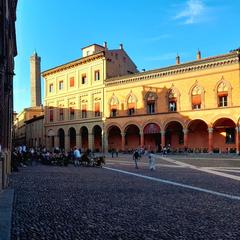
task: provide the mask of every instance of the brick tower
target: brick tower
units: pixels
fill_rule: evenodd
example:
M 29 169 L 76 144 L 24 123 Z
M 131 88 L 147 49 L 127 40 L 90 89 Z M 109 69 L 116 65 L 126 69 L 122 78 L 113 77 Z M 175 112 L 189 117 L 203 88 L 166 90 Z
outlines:
M 41 59 L 37 54 L 35 51 L 34 53 L 30 58 L 30 74 L 31 92 L 31 107 L 41 106 L 41 78 L 40 65 Z

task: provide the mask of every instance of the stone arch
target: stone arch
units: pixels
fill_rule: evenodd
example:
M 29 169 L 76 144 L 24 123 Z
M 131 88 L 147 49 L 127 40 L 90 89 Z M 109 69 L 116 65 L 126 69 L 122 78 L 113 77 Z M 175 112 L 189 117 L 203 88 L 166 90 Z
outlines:
M 69 143 L 70 149 L 74 148 L 76 145 L 76 129 L 74 127 L 70 127 L 68 131 L 69 139 Z
M 190 151 L 197 152 L 207 152 L 208 150 L 208 126 L 207 122 L 203 120 L 198 118 L 199 119 L 194 119 L 190 121 L 189 122 L 187 126 L 188 142 L 188 147 Z
M 119 150 L 119 149 L 123 150 L 125 150 L 121 148 L 125 146 L 122 146 L 122 137 L 125 137 L 121 135 L 121 130 L 119 126 L 114 124 L 113 124 L 107 128 L 107 134 L 108 146 L 108 150 L 114 150 L 112 149 Z
M 159 124 L 152 121 L 152 122 L 147 123 L 143 128 L 143 142 L 144 148 L 146 148 L 149 150 L 160 151 L 161 149 L 161 128 Z
M 65 149 L 65 132 L 63 128 L 59 128 L 61 129 L 58 129 L 59 145 L 60 150 L 61 149 Z
M 102 149 L 102 129 L 99 125 L 95 125 L 92 129 L 93 139 L 93 150 L 97 152 L 100 152 Z
M 86 126 L 82 126 L 80 129 L 80 133 L 81 139 L 82 140 L 81 143 L 81 147 L 83 150 L 87 150 L 89 148 L 88 141 L 88 137 L 89 131 L 87 127 Z
M 172 149 L 176 149 L 177 150 L 182 149 L 183 151 L 184 145 L 184 132 L 183 134 L 184 124 L 178 119 L 171 119 L 165 123 L 164 131 L 165 137 L 165 145 L 167 146 L 171 146 Z
M 187 128 L 186 127 L 186 125 L 181 119 L 177 118 L 173 118 L 175 117 L 171 118 L 163 122 L 163 126 L 162 130 L 165 131 L 167 126 L 169 125 L 169 123 L 173 122 L 177 122 L 182 125 L 183 129 Z
M 133 121 L 128 121 L 130 122 L 125 123 L 122 128 L 123 132 L 126 133 L 126 130 L 129 125 L 136 125 L 141 132 L 142 130 L 141 124 Z
M 236 122 L 232 119 L 228 117 L 223 117 L 216 119 L 213 123 L 213 152 L 227 152 L 236 150 L 236 137 Z
M 109 124 L 108 124 L 105 129 L 106 129 L 106 131 L 107 135 L 109 131 L 112 126 L 115 126 L 119 128 L 122 133 L 122 128 L 118 123 L 114 122 L 113 122 Z
M 125 146 L 128 150 L 132 150 L 138 148 L 140 145 L 141 144 L 140 139 L 140 127 L 135 124 L 130 124 L 130 123 L 125 127 L 124 132 L 125 142 Z

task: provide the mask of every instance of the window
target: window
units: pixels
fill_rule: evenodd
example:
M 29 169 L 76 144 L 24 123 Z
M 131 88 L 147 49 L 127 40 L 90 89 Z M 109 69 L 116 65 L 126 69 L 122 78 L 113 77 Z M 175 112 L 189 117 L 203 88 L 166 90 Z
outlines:
M 86 104 L 82 104 L 82 118 L 87 118 L 87 108 Z
M 218 103 L 218 107 L 224 107 L 228 106 L 228 102 L 229 90 L 231 89 L 228 84 L 228 83 L 224 81 L 222 82 L 218 85 L 217 91 Z
M 152 92 L 148 92 L 146 98 L 147 114 L 151 114 L 155 113 L 156 109 L 156 103 L 157 97 L 156 93 Z
M 49 121 L 52 122 L 53 122 L 54 118 L 53 120 L 53 112 L 54 114 L 53 109 L 51 106 L 49 109 Z
M 82 84 L 86 84 L 87 82 L 87 78 L 86 74 L 83 74 L 82 77 Z
M 75 117 L 75 112 L 74 108 L 70 107 L 70 120 L 73 120 Z
M 235 129 L 233 128 L 227 128 L 226 131 L 226 142 L 227 144 L 231 144 L 235 143 Z
M 60 80 L 59 85 L 59 90 L 62 90 L 64 85 L 62 80 L 61 82 Z
M 94 72 L 95 77 L 95 81 L 100 80 L 100 71 L 98 70 Z
M 53 90 L 53 84 L 50 84 L 49 87 L 49 92 L 51 92 L 52 94 Z
M 198 109 L 201 109 L 201 95 L 199 94 L 195 95 L 192 95 L 192 109 L 196 109 L 194 110 Z
M 59 110 L 59 118 L 60 122 L 62 120 L 64 120 L 64 110 L 65 109 L 61 108 Z
M 135 111 L 135 109 L 133 108 L 129 108 L 128 110 L 128 114 L 129 116 L 134 115 Z
M 116 117 L 117 115 L 117 109 L 112 108 L 111 111 L 111 117 Z
M 71 77 L 70 80 L 70 87 L 74 87 L 74 77 Z
M 177 109 L 176 101 L 174 100 L 170 100 L 169 103 L 169 111 L 171 112 L 175 112 Z
M 219 106 L 220 107 L 226 107 L 228 104 L 228 96 L 226 95 L 224 96 L 218 96 Z
M 148 114 L 152 114 L 155 113 L 155 101 L 147 101 L 147 112 Z
M 95 104 L 95 117 L 101 116 L 100 115 L 100 104 L 101 103 L 97 102 Z
M 131 91 L 130 95 L 127 100 L 128 106 L 128 114 L 129 116 L 134 115 L 136 107 L 136 103 L 137 101 L 136 97 Z

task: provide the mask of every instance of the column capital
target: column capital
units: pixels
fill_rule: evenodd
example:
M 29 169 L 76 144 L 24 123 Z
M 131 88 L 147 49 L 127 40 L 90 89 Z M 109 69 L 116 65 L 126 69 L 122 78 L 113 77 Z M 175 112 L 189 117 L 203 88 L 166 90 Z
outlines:
M 213 128 L 209 127 L 211 128 L 208 128 L 208 132 L 211 133 L 213 133 Z
M 160 132 L 161 134 L 165 134 L 167 132 L 165 130 L 161 130 Z
M 188 129 L 183 129 L 183 131 L 184 135 L 188 134 Z
M 238 126 L 237 125 L 235 129 L 236 131 L 237 132 L 239 133 L 240 131 L 240 127 Z
M 121 136 L 124 136 L 125 138 L 126 133 L 125 132 L 121 132 Z

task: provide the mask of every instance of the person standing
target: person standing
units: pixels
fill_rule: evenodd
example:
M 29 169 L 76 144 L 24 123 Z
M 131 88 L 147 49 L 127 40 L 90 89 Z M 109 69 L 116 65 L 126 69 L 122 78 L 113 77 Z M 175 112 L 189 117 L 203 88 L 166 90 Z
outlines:
M 136 149 L 133 154 L 133 159 L 135 162 L 135 168 L 138 169 L 138 164 L 137 163 L 139 158 L 139 154 L 137 149 Z
M 78 150 L 76 146 L 74 152 L 74 165 L 75 167 L 79 167 L 80 165 L 80 161 L 81 155 L 79 149 Z
M 152 171 L 156 169 L 156 161 L 155 156 L 153 151 L 151 151 L 148 156 L 149 162 L 149 169 Z

